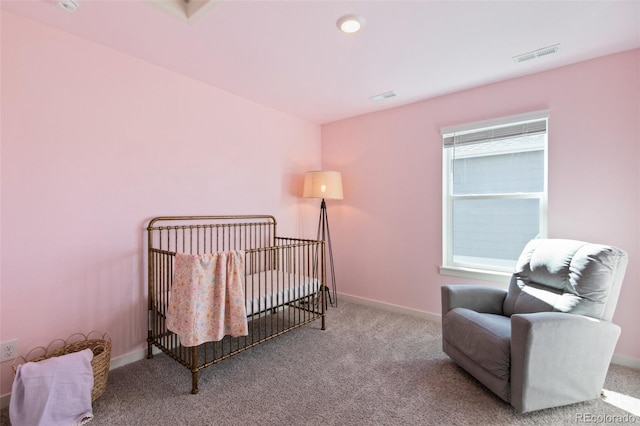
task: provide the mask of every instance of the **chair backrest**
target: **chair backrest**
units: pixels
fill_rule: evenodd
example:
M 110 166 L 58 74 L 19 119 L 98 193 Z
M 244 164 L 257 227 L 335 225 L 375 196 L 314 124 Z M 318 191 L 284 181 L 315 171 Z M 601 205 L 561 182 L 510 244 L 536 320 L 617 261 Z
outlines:
M 521 254 L 511 280 L 507 296 L 503 306 L 504 314 L 510 316 L 517 313 L 527 313 L 549 311 L 563 312 L 589 316 L 594 318 L 611 321 L 614 313 L 628 261 L 627 252 L 615 247 L 563 239 L 535 239 L 528 243 Z

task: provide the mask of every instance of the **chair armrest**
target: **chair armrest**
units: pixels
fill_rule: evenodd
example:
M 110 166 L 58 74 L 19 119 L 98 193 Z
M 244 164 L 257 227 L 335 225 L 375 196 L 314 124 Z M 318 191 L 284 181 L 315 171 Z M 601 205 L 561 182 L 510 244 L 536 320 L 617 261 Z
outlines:
M 482 313 L 503 314 L 503 305 L 507 292 L 506 290 L 486 286 L 476 285 L 446 285 L 441 287 L 442 315 L 446 314 L 450 310 L 459 307 L 470 309 Z
M 543 312 L 527 314 L 514 314 L 511 318 L 511 403 L 518 412 L 525 412 L 599 398 L 621 329 L 616 324 L 584 316 L 555 312 Z

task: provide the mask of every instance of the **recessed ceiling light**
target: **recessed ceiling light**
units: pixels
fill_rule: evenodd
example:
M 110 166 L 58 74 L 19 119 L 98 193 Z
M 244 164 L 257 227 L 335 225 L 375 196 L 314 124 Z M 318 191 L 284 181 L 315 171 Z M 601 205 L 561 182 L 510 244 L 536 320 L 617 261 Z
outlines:
M 59 6 L 65 10 L 71 12 L 75 12 L 78 8 L 79 5 L 77 0 L 60 0 L 58 3 Z
M 364 18 L 360 16 L 351 14 L 340 17 L 337 22 L 337 26 L 342 32 L 350 34 L 357 32 L 364 26 L 365 22 Z

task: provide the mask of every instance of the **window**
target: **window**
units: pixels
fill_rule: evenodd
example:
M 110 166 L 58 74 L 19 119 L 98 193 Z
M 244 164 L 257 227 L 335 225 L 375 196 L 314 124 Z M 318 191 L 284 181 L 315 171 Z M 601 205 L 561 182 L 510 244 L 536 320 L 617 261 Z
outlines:
M 503 276 L 511 273 L 522 250 L 529 240 L 546 236 L 547 186 L 547 137 L 548 111 L 541 111 L 499 119 L 451 127 L 442 129 L 443 145 L 443 262 L 441 273 L 477 277 L 477 273 L 492 273 L 497 276 Z

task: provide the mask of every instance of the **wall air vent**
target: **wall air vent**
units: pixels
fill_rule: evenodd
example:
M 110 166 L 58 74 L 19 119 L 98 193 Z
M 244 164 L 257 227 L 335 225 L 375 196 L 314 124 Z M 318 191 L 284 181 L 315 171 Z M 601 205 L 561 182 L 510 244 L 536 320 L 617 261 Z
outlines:
M 552 46 L 546 47 L 530 52 L 519 55 L 513 57 L 514 62 L 518 63 L 527 61 L 531 60 L 545 56 L 556 53 L 560 50 L 560 43 Z
M 394 91 L 391 91 L 387 92 L 376 95 L 369 97 L 370 100 L 375 101 L 380 101 L 397 96 L 397 93 Z

